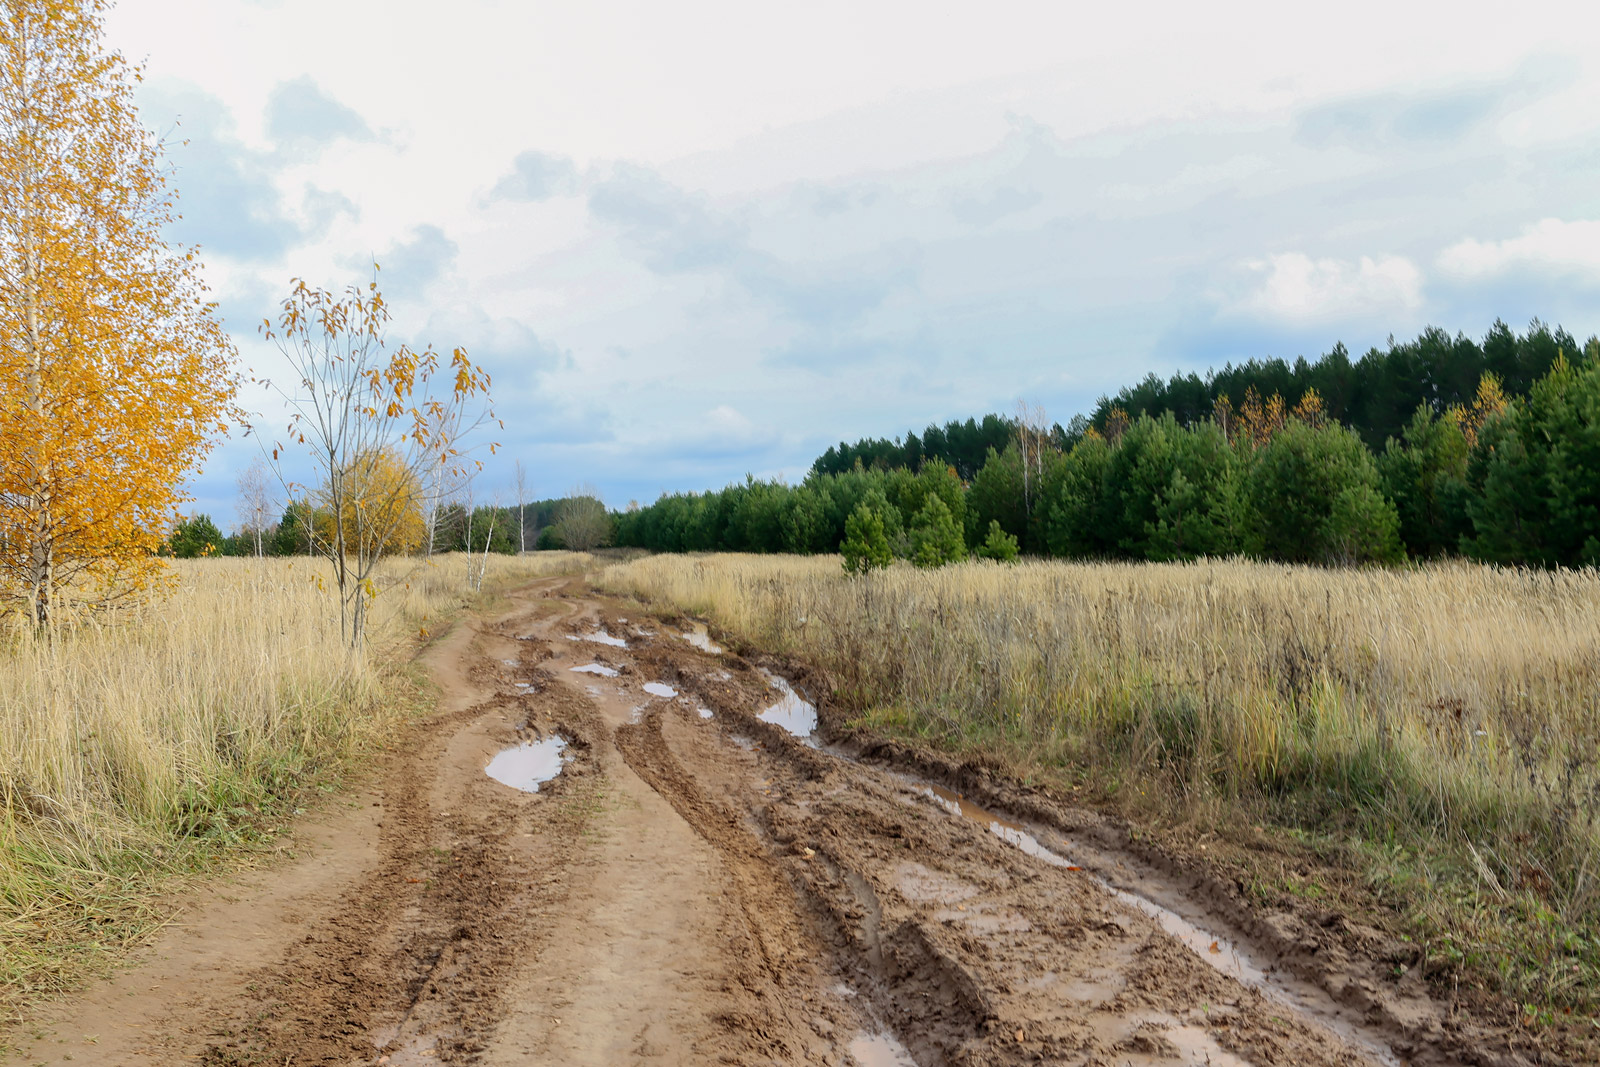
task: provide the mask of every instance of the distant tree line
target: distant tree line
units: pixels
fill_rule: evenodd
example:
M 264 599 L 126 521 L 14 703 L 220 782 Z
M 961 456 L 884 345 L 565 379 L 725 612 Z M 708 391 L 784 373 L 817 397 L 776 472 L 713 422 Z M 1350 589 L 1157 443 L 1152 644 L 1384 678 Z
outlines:
M 903 439 L 865 438 L 853 444 L 843 442 L 830 448 L 813 463 L 812 471 L 818 475 L 847 473 L 858 464 L 867 469 L 919 469 L 926 463 L 940 462 L 952 467 L 960 478 L 970 481 L 981 468 L 990 449 L 1003 449 L 1016 433 L 1017 419 L 987 413 L 982 419 L 952 420 L 943 426 L 929 425 L 921 435 L 909 431 Z
M 1327 563 L 1393 562 L 1455 554 L 1507 564 L 1580 566 L 1600 563 L 1600 340 L 1580 346 L 1566 332 L 1536 322 L 1520 337 L 1498 323 L 1480 344 L 1436 330 L 1351 363 L 1340 347 L 1314 364 L 1273 360 L 1165 382 L 1152 378 L 1108 401 L 1071 429 L 993 415 L 894 441 L 869 440 L 829 449 L 799 486 L 748 479 L 718 492 L 669 494 L 649 506 L 613 516 L 615 543 L 660 551 L 843 552 L 847 569 L 865 570 L 898 556 L 931 566 L 974 553 L 1005 559 L 1015 552 L 1073 558 L 1170 560 L 1240 553 L 1267 560 Z M 960 453 L 969 475 L 950 455 L 984 440 L 982 459 Z
M 1463 334 L 1452 336 L 1440 328 L 1427 328 L 1414 341 L 1389 343 L 1385 351 L 1375 347 L 1353 362 L 1342 343 L 1315 361 L 1279 359 L 1252 360 L 1201 375 L 1175 374 L 1165 382 L 1154 374 L 1109 398 L 1102 398 L 1087 421 L 1103 435 L 1118 411 L 1132 418 L 1170 412 L 1184 426 L 1218 417 L 1217 402 L 1228 397 L 1236 404 L 1252 389 L 1263 398 L 1278 394 L 1291 406 L 1314 389 L 1328 418 L 1352 427 L 1374 451 L 1383 449 L 1388 439 L 1401 435 L 1421 403 L 1438 415 L 1454 405 L 1471 404 L 1484 373 L 1492 374 L 1508 394 L 1526 395 L 1535 381 L 1546 375 L 1562 352 L 1572 361 L 1585 351 L 1569 333 L 1535 320 L 1525 334 L 1519 335 L 1498 319 L 1479 344 Z
M 517 506 L 480 505 L 469 508 L 459 501 L 435 508 L 431 552 L 465 551 L 516 554 L 519 550 L 519 531 L 527 539 L 526 550 L 567 548 L 569 540 L 582 545 L 584 550 L 610 543 L 611 519 L 603 504 L 591 495 L 533 501 L 522 505 L 521 525 Z M 246 523 L 229 535 L 222 534 L 208 514 L 198 514 L 180 519 L 167 539 L 163 553 L 181 558 L 208 556 L 256 556 L 259 537 L 262 554 L 272 556 L 309 555 L 312 551 L 312 534 L 331 524 L 328 509 L 307 499 L 289 501 L 278 519 L 259 531 Z M 395 554 L 415 554 L 429 551 L 421 512 L 411 520 L 397 525 L 397 542 L 389 547 Z

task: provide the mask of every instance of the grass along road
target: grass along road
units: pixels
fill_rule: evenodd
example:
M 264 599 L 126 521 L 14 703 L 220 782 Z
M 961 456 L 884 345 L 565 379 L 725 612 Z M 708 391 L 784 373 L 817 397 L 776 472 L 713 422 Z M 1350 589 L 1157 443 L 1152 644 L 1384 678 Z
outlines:
M 429 564 L 397 559 L 387 567 L 375 605 L 370 654 L 353 667 L 340 645 L 334 604 L 317 583 L 324 569 L 304 559 L 175 561 L 173 593 L 41 642 L 26 627 L 5 632 L 0 647 L 0 1024 L 14 1023 L 32 1001 L 71 987 L 149 937 L 171 917 L 165 899 L 175 877 L 268 860 L 296 809 L 335 785 L 425 701 L 418 677 L 407 665 L 413 651 L 468 603 L 466 559 L 442 556 Z M 543 573 L 580 569 L 588 557 L 547 554 L 518 560 L 491 557 L 485 587 L 490 594 Z

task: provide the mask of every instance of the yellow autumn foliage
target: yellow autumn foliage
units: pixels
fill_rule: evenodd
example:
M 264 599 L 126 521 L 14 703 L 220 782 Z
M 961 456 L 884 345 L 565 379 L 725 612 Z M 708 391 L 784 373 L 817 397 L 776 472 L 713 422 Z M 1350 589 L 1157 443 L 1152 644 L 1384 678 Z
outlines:
M 356 554 L 359 550 L 378 555 L 409 554 L 420 548 L 425 534 L 422 489 L 415 471 L 392 445 L 358 454 L 343 473 L 342 532 L 333 522 L 332 495 L 325 486 L 316 515 L 317 536 L 322 543 L 337 551 L 339 536 L 361 542 L 343 545 L 345 554 Z
M 185 498 L 181 479 L 207 453 L 231 411 L 236 388 L 232 346 L 208 298 L 193 251 L 164 242 L 160 230 L 174 216 L 174 196 L 161 169 L 161 145 L 140 125 L 132 97 L 140 73 L 101 46 L 105 0 L 11 0 L 0 11 L 0 370 L 0 602 L 26 609 L 38 625 L 83 608 L 102 607 L 146 587 L 164 566 L 152 556 Z

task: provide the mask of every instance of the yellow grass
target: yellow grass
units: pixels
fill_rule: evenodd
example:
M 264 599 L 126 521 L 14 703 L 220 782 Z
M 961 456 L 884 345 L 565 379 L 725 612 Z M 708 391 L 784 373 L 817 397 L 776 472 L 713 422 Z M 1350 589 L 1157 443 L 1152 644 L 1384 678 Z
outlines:
M 1528 572 L 1452 563 L 1401 570 L 1332 570 L 1232 561 L 1164 565 L 1031 562 L 1010 567 L 976 562 L 923 572 L 901 564 L 863 580 L 846 577 L 837 557 L 654 556 L 604 570 L 602 586 L 705 616 L 754 646 L 796 655 L 830 670 L 846 709 L 949 747 L 995 751 L 1022 767 L 1064 767 L 1114 790 L 1136 784 L 1180 804 L 1248 802 L 1295 825 L 1463 856 L 1475 902 L 1489 908 L 1530 909 L 1592 937 L 1600 907 L 1600 576 L 1595 572 Z
M 159 876 L 226 845 L 270 836 L 269 820 L 309 785 L 325 781 L 416 703 L 402 669 L 411 649 L 467 602 L 468 561 L 462 556 L 440 556 L 430 563 L 401 559 L 386 564 L 369 624 L 369 653 L 353 660 L 340 645 L 336 598 L 320 586 L 328 566 L 304 559 L 214 559 L 176 562 L 177 581 L 173 594 L 44 640 L 20 623 L 0 631 L 0 989 L 0 1010 L 31 989 L 51 989 L 73 975 L 84 945 L 115 944 L 138 936 L 154 915 L 146 898 Z M 590 557 L 569 553 L 489 558 L 485 593 L 543 574 L 582 571 Z

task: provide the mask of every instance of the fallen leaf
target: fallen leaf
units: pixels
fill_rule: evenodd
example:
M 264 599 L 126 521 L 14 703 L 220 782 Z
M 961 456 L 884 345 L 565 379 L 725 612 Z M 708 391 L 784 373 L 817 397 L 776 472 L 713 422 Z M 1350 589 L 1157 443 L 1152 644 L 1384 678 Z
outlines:
M 1214 940 L 1209 946 L 1208 950 L 1210 953 L 1217 954 L 1221 952 L 1218 941 Z

